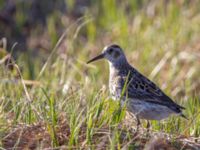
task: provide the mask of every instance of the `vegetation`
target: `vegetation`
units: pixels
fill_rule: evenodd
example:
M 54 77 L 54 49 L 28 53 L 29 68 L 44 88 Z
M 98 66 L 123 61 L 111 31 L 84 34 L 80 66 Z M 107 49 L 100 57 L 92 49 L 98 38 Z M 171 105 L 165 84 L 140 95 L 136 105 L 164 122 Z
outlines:
M 42 25 L 38 23 L 33 27 L 29 25 L 30 30 L 26 38 L 25 52 L 13 44 L 7 47 L 5 38 L 1 40 L 2 47 L 0 52 L 1 58 L 0 74 L 1 78 L 0 91 L 0 143 L 1 149 L 23 149 L 42 149 L 46 148 L 65 149 L 148 149 L 158 148 L 168 149 L 196 149 L 200 148 L 200 42 L 200 2 L 193 0 L 189 1 L 179 0 L 175 1 L 137 0 L 120 1 L 116 0 L 105 0 L 88 2 L 87 6 L 82 8 L 84 10 L 81 17 L 74 17 L 73 13 L 79 2 L 71 0 L 66 2 L 66 12 L 55 11 L 46 17 L 46 24 Z M 121 109 L 116 102 L 109 98 L 108 84 L 108 66 L 106 62 L 102 61 L 87 65 L 86 61 L 101 52 L 104 46 L 111 43 L 117 43 L 122 46 L 131 64 L 156 83 L 179 104 L 186 108 L 184 113 L 190 120 L 185 120 L 180 117 L 174 116 L 161 122 L 151 121 L 152 128 L 149 134 L 145 130 L 146 121 L 142 122 L 143 126 L 138 133 L 135 132 L 136 126 L 135 118 L 126 112 L 126 108 Z M 19 10 L 20 5 L 16 5 L 17 10 L 14 19 L 18 27 L 14 29 L 20 34 L 24 32 L 23 24 L 28 17 Z M 0 28 L 4 25 L 0 24 Z M 11 58 L 11 54 L 15 59 Z

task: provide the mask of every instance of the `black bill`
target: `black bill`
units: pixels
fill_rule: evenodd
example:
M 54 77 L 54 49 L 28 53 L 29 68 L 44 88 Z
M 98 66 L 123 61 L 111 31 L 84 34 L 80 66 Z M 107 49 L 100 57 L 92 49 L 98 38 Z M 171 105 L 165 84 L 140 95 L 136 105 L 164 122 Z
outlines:
M 104 54 L 101 54 L 97 56 L 87 62 L 87 64 L 88 64 L 94 61 L 104 58 Z

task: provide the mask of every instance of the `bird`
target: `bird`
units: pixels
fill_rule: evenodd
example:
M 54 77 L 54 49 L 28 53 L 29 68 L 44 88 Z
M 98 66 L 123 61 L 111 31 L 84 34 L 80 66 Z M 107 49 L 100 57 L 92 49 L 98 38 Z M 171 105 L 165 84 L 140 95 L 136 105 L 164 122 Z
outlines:
M 150 120 L 157 120 L 159 121 L 169 117 L 170 116 L 175 114 L 187 119 L 183 112 L 182 112 L 185 108 L 181 106 L 176 103 L 168 96 L 152 81 L 129 64 L 124 52 L 120 46 L 116 44 L 112 44 L 104 47 L 102 52 L 97 56 L 86 62 L 88 64 L 103 58 L 107 60 L 109 64 L 109 90 L 113 100 L 119 100 L 122 105 L 126 102 L 126 106 L 128 111 L 136 117 L 137 121 L 137 129 L 141 124 L 140 119 L 144 119 L 147 120 L 147 129 L 151 128 L 150 127 Z

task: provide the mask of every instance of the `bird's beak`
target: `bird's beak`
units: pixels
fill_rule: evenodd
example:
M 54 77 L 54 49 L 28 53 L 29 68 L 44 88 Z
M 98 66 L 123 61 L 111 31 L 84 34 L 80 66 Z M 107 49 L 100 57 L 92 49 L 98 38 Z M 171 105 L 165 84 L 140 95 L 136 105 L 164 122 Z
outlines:
M 88 61 L 87 60 L 87 64 L 88 64 L 94 61 L 104 58 L 104 53 L 101 54 Z

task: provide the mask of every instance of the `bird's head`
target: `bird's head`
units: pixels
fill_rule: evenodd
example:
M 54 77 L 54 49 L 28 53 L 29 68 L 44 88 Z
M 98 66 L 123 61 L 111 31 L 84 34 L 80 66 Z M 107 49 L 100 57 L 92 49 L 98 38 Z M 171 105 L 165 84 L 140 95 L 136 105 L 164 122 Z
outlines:
M 113 44 L 114 45 L 107 46 L 104 48 L 101 54 L 88 61 L 87 63 L 91 63 L 91 62 L 104 58 L 108 60 L 109 62 L 115 66 L 115 65 L 119 65 L 125 63 L 127 63 L 126 58 L 123 51 L 120 46 Z

